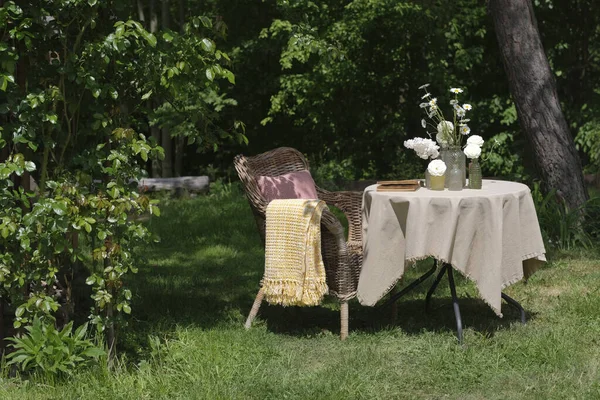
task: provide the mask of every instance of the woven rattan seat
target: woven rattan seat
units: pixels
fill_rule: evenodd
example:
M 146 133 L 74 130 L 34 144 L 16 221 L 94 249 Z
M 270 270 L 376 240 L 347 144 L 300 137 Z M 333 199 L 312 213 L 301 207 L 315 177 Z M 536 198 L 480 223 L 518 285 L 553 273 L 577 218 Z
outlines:
M 341 323 L 341 340 L 345 339 L 348 334 L 348 301 L 356 296 L 356 292 L 362 261 L 362 237 L 361 214 L 362 192 L 330 192 L 317 187 L 318 197 L 329 205 L 336 207 L 344 213 L 348 221 L 348 238 L 346 239 L 343 227 L 338 219 L 328 209 L 323 213 L 321 223 L 321 241 L 322 255 L 325 266 L 330 295 L 334 296 L 340 301 Z M 262 195 L 257 182 L 258 176 L 278 176 L 288 173 L 309 169 L 308 162 L 297 149 L 282 147 L 251 157 L 240 155 L 235 157 L 234 163 L 248 199 L 257 224 L 258 230 L 264 245 L 265 237 L 265 216 L 268 203 Z M 259 290 L 252 308 L 248 316 L 245 327 L 249 329 L 258 311 L 263 299 L 263 292 Z

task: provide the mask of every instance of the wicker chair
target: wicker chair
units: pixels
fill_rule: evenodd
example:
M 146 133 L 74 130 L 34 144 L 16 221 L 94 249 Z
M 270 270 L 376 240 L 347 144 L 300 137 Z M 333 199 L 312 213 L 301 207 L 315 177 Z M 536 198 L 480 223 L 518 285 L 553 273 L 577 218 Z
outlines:
M 341 339 L 344 340 L 348 334 L 348 301 L 356 296 L 356 291 L 360 270 L 362 266 L 362 237 L 361 214 L 362 192 L 329 192 L 317 187 L 318 197 L 329 205 L 339 208 L 347 217 L 349 229 L 348 240 L 345 239 L 344 230 L 338 219 L 328 209 L 323 212 L 321 223 L 322 256 L 325 265 L 327 282 L 330 294 L 337 297 L 340 302 L 341 316 Z M 309 169 L 308 163 L 301 153 L 295 149 L 282 147 L 251 157 L 240 155 L 235 157 L 234 163 L 248 199 L 257 224 L 258 230 L 264 245 L 265 237 L 265 218 L 267 203 L 260 191 L 257 182 L 258 176 L 278 176 L 283 174 Z M 248 330 L 258 311 L 264 296 L 261 288 L 258 293 L 247 319 L 245 326 Z

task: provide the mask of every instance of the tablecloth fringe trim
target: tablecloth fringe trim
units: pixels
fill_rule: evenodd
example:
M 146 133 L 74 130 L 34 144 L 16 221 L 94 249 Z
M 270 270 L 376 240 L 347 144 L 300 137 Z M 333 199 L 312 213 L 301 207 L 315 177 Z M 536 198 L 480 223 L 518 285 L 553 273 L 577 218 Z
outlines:
M 524 274 L 518 274 L 513 278 L 511 279 L 507 282 L 502 284 L 501 286 L 501 290 L 503 290 L 507 287 L 520 281 L 524 279 Z
M 536 251 L 531 253 L 525 254 L 527 255 L 522 256 L 522 261 L 525 261 L 529 259 L 538 259 L 538 257 L 544 257 L 545 259 L 545 250 L 540 250 L 542 251 Z
M 391 291 L 398 283 L 402 277 L 404 273 L 399 273 L 394 276 L 394 279 L 391 285 L 390 285 L 384 290 L 382 295 L 374 302 L 369 304 L 366 304 L 363 299 L 358 292 L 356 292 L 356 296 L 358 300 L 361 305 L 369 306 L 373 307 Z
M 433 258 L 438 261 L 451 265 L 453 269 L 459 273 L 464 277 L 474 283 L 480 299 L 489 306 L 496 315 L 501 318 L 503 317 L 501 310 L 498 310 L 482 296 L 475 279 L 468 274 L 454 267 L 452 263 L 444 259 L 434 255 L 422 255 L 424 256 L 410 257 L 404 261 L 413 263 L 413 267 L 415 267 L 417 261 L 421 261 L 429 258 Z M 398 283 L 402 278 L 404 274 L 397 274 L 394 278 L 393 283 L 386 288 L 382 296 L 377 301 L 379 301 L 389 293 Z M 501 285 L 501 290 L 524 279 L 524 273 L 516 275 L 511 279 Z M 546 255 L 544 251 L 538 251 L 523 256 L 522 261 L 533 258 Z M 361 304 L 363 304 L 363 298 L 358 294 L 358 299 Z

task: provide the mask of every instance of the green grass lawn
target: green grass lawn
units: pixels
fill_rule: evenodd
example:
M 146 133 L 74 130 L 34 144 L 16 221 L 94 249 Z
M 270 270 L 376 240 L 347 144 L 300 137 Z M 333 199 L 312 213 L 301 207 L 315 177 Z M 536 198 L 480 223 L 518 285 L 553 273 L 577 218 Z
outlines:
M 246 331 L 242 326 L 256 293 L 265 258 L 249 207 L 242 196 L 236 193 L 224 196 L 171 201 L 164 205 L 162 217 L 150 221 L 151 228 L 161 236 L 161 242 L 146 249 L 147 260 L 129 283 L 135 295 L 132 318 L 120 332 L 120 357 L 110 369 L 103 366 L 76 373 L 73 377 L 54 383 L 34 378 L 26 380 L 4 378 L 0 384 L 0 399 L 398 399 L 600 399 L 600 258 L 595 251 L 550 254 L 551 261 L 527 282 L 513 285 L 505 291 L 528 310 L 529 324 L 521 326 L 516 312 L 505 306 L 503 319 L 498 318 L 477 296 L 473 284 L 456 277 L 465 327 L 465 346 L 458 346 L 447 284 L 442 280 L 429 314 L 424 313 L 424 293 L 428 285 L 399 300 L 397 324 L 390 325 L 390 311 L 366 308 L 353 301 L 350 308 L 350 336 L 344 343 L 339 340 L 339 315 L 336 302 L 330 301 L 320 308 L 287 308 L 264 305 L 252 330 Z M 408 273 L 407 281 L 419 275 L 432 264 L 426 260 Z

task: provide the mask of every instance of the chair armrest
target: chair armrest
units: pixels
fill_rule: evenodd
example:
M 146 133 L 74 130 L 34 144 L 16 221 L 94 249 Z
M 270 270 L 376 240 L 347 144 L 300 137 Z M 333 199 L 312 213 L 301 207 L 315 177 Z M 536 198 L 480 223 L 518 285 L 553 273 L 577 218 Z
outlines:
M 348 221 L 349 235 L 348 242 L 355 242 L 356 245 L 362 246 L 362 206 L 363 192 L 353 191 L 348 191 L 330 192 L 317 187 L 318 196 L 328 204 L 338 208 L 344 213 Z
M 345 238 L 344 229 L 337 217 L 328 209 L 324 209 L 321 219 L 322 231 L 326 230 L 331 234 L 326 237 L 322 237 L 322 252 L 323 260 L 326 264 L 330 294 L 335 295 L 341 301 L 346 301 L 356 296 L 356 287 L 358 274 L 357 269 L 356 257 L 353 257 L 351 250 L 348 245 Z M 329 259 L 329 263 L 325 262 Z

